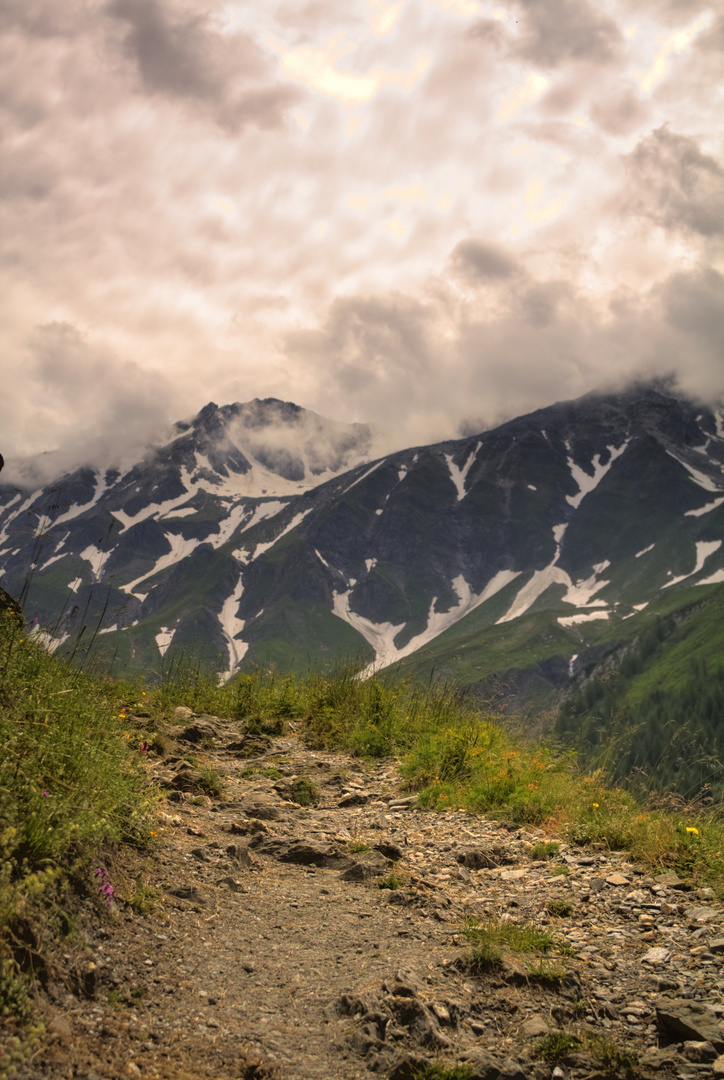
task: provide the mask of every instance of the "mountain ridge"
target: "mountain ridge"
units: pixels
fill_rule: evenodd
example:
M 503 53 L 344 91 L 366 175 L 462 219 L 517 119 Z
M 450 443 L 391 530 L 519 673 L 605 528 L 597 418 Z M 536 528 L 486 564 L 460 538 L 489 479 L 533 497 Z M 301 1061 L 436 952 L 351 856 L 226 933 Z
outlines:
M 362 665 L 378 667 L 405 660 L 480 612 L 500 630 L 541 609 L 550 612 L 550 633 L 585 636 L 603 623 L 634 618 L 667 589 L 724 581 L 724 412 L 685 400 L 659 385 L 550 405 L 478 434 L 402 450 L 371 460 L 372 434 L 366 425 L 341 425 L 274 398 L 219 407 L 211 401 L 193 419 L 176 424 L 173 438 L 126 472 L 81 470 L 65 478 L 62 501 L 57 487 L 24 494 L 0 486 L 0 551 L 6 587 L 14 591 L 33 566 L 33 579 L 26 591 L 26 611 L 67 641 L 104 594 L 105 621 L 85 630 L 114 650 L 117 664 L 157 670 L 182 650 L 198 652 L 201 642 L 210 661 L 230 675 L 242 664 L 268 662 L 297 670 L 315 661 L 356 652 Z M 557 662 L 568 669 L 574 647 Z

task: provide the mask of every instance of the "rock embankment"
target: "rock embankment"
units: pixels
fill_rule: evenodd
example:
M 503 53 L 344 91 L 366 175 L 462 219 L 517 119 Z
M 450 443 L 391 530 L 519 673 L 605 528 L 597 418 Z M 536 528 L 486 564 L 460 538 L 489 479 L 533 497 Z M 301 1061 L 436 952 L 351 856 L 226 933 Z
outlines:
M 614 1074 L 692 1080 L 724 1077 L 724 936 L 722 909 L 711 890 L 683 882 L 673 874 L 651 876 L 619 853 L 561 846 L 551 859 L 534 859 L 534 847 L 549 839 L 540 832 L 457 812 L 422 813 L 404 792 L 394 764 L 367 766 L 338 754 L 310 751 L 293 733 L 276 739 L 241 737 L 222 721 L 183 712 L 151 771 L 170 797 L 160 804 L 157 847 L 152 854 L 99 868 L 116 888 L 110 914 L 86 927 L 87 949 L 74 945 L 48 985 L 49 1042 L 17 1075 L 20 1080 L 139 1077 L 155 1080 L 256 1077 L 284 1080 L 360 1080 L 374 1076 L 405 1080 L 423 1074 L 427 1065 L 468 1066 L 470 1077 L 482 1080 L 589 1080 Z M 498 927 L 513 923 L 553 934 L 557 945 L 543 956 L 511 951 L 490 968 L 470 966 L 471 944 L 463 931 L 472 919 Z M 224 793 L 215 799 L 202 795 L 203 767 L 223 772 Z

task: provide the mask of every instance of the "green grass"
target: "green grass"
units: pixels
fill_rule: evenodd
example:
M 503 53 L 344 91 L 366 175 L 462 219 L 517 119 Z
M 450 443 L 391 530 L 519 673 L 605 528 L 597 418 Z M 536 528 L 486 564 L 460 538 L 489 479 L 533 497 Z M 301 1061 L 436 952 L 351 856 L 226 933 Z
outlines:
M 530 852 L 530 857 L 534 860 L 546 860 L 551 858 L 558 853 L 561 845 L 557 842 L 542 842 L 533 846 Z
M 566 900 L 558 898 L 549 898 L 546 903 L 546 911 L 553 916 L 563 918 L 571 914 L 573 910 L 573 904 Z
M 533 1045 L 534 1056 L 541 1058 L 552 1063 L 556 1063 L 581 1046 L 581 1040 L 576 1036 L 563 1031 L 552 1033 L 542 1038 Z
M 43 907 L 71 874 L 84 875 L 93 891 L 93 860 L 105 845 L 127 841 L 143 845 L 150 839 L 145 773 L 139 733 L 129 723 L 122 688 L 49 655 L 26 630 L 0 610 L 0 971 L 0 1015 L 9 1010 L 20 1024 L 28 1022 L 22 1007 L 22 980 L 7 943 L 18 917 L 29 918 Z
M 381 877 L 376 880 L 376 884 L 379 889 L 396 890 L 402 886 L 399 878 L 393 873 Z
M 550 963 L 546 955 L 552 951 L 567 954 L 569 950 L 565 943 L 558 941 L 555 936 L 535 925 L 501 920 L 493 918 L 484 921 L 472 917 L 464 923 L 463 932 L 473 946 L 468 960 L 472 969 L 480 971 L 499 968 L 507 955 L 522 954 L 529 958 L 528 968 L 529 978 L 533 981 L 550 984 L 560 984 L 567 975 L 566 968 Z

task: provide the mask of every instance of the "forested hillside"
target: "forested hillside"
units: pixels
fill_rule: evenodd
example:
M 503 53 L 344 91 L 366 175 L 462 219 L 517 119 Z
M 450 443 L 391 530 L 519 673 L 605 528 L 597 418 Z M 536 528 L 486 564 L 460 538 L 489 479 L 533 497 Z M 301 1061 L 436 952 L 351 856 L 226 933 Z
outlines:
M 614 783 L 626 778 L 647 788 L 668 788 L 686 798 L 721 797 L 724 791 L 724 596 L 720 590 L 676 613 L 656 618 L 623 653 L 564 703 L 557 716 L 556 727 L 559 736 L 575 741 L 587 761 L 603 763 Z

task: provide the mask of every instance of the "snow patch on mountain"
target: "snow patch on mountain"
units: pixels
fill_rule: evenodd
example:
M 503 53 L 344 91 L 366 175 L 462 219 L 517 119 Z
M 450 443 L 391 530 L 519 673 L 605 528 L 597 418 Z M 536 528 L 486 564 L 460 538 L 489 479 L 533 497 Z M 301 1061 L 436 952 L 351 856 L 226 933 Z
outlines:
M 313 507 L 310 507 L 305 510 L 295 515 L 288 524 L 273 540 L 256 545 L 253 558 L 256 559 L 264 552 L 268 550 L 272 547 L 281 539 L 296 527 L 312 511 Z
M 101 550 L 94 545 L 90 545 L 79 553 L 80 557 L 89 564 L 92 576 L 94 581 L 99 581 L 101 576 L 103 563 L 107 557 L 107 552 Z
M 198 513 L 197 508 L 193 506 L 183 507 L 177 510 L 172 510 L 165 514 L 159 516 L 159 520 L 167 520 L 171 519 L 174 520 L 194 515 Z
M 332 570 L 332 568 L 330 565 L 317 549 L 314 549 L 315 554 L 326 568 Z
M 224 681 L 228 680 L 234 673 L 249 648 L 248 644 L 240 640 L 239 636 L 245 627 L 245 620 L 238 618 L 238 610 L 243 588 L 242 578 L 240 577 L 232 593 L 227 597 L 222 606 L 219 619 L 226 642 L 229 655 L 229 667 L 222 677 Z
M 57 526 L 75 518 L 93 508 L 108 489 L 105 474 L 94 472 L 95 491 L 92 497 L 88 502 L 78 505 L 72 506 L 54 521 L 54 525 Z
M 43 563 L 40 569 L 44 571 L 53 564 L 63 558 L 70 554 L 69 552 L 61 552 L 60 554 L 56 554 Z
M 240 529 L 240 533 L 246 532 L 261 521 L 270 519 L 275 516 L 288 505 L 288 501 L 270 500 L 261 503 L 256 506 L 249 520 L 244 523 L 243 528 Z
M 716 493 L 720 493 L 722 489 L 711 478 L 694 467 L 685 460 L 679 457 L 668 449 L 667 452 L 670 456 L 687 470 L 694 481 L 699 487 L 706 491 Z
M 531 577 L 521 588 L 507 613 L 496 621 L 496 625 L 511 621 L 523 615 L 548 588 L 555 584 L 564 585 L 568 588 L 561 601 L 578 607 L 607 606 L 604 600 L 592 601 L 592 597 L 610 582 L 600 581 L 597 577 L 611 564 L 607 560 L 592 567 L 593 572 L 586 580 L 574 583 L 566 571 L 556 565 L 560 554 L 561 542 L 567 527 L 566 523 L 553 526 L 553 532 L 556 543 L 556 552 L 550 565 L 538 571 L 534 571 Z
M 219 531 L 217 534 L 209 533 L 208 540 L 215 549 L 223 545 L 243 523 L 245 528 L 248 527 L 245 520 L 249 515 L 248 506 L 243 503 L 232 508 L 227 517 L 218 523 Z
M 567 592 L 562 598 L 564 602 L 572 604 L 577 607 L 596 606 L 607 606 L 606 601 L 602 600 L 593 601 L 592 597 L 611 582 L 604 580 L 599 580 L 598 576 L 612 564 L 606 560 L 593 567 L 593 573 L 584 581 L 571 585 Z
M 552 585 L 561 584 L 570 588 L 572 583 L 568 574 L 557 566 L 552 564 L 542 570 L 534 572 L 532 576 L 525 585 L 521 588 L 507 613 L 496 621 L 496 626 L 513 620 L 524 614 L 540 596 Z
M 574 496 L 566 496 L 566 500 L 572 507 L 577 508 L 585 496 L 597 486 L 612 466 L 615 460 L 623 454 L 629 444 L 629 439 L 618 448 L 608 445 L 609 461 L 605 464 L 601 464 L 601 454 L 594 455 L 592 463 L 593 471 L 592 476 L 577 465 L 569 455 L 567 460 L 572 476 L 579 488 L 579 493 Z
M 674 578 L 663 585 L 662 589 L 668 588 L 699 573 L 703 568 L 704 564 L 709 557 L 721 548 L 722 544 L 721 540 L 715 541 L 700 541 L 696 543 L 696 563 L 694 569 L 687 573 Z
M 168 532 L 164 534 L 171 547 L 170 551 L 159 558 L 152 569 L 133 581 L 124 585 L 120 585 L 119 588 L 130 595 L 140 583 L 149 579 L 163 570 L 189 556 L 202 541 L 197 538 L 186 539 L 181 535 Z
M 388 622 L 377 624 L 350 610 L 350 600 L 351 592 L 333 592 L 333 613 L 353 627 L 371 646 L 375 653 L 375 661 L 362 672 L 362 677 L 366 677 L 374 672 L 377 668 L 386 666 L 394 662 L 398 657 L 398 651 L 394 645 L 394 639 L 405 624 L 394 625 Z
M 458 494 L 457 501 L 461 502 L 467 493 L 465 487 L 465 481 L 469 471 L 476 459 L 479 450 L 482 444 L 478 442 L 475 448 L 470 454 L 464 466 L 461 468 L 454 463 L 452 455 L 446 453 L 443 455 L 447 463 L 451 478 L 456 488 Z
M 352 483 L 348 487 L 344 489 L 341 495 L 347 494 L 350 491 L 380 467 L 383 462 L 380 460 L 375 463 Z M 403 478 L 401 475 L 400 480 Z
M 0 544 L 4 543 L 8 538 L 8 528 L 17 518 L 33 504 L 42 493 L 42 490 L 34 490 L 23 500 L 20 492 L 10 500 L 5 506 L 5 510 L 16 502 L 16 500 L 21 499 L 20 505 L 7 516 L 0 532 Z
M 171 644 L 176 631 L 175 629 L 170 629 L 165 626 L 160 628 L 159 633 L 155 635 L 155 640 L 161 656 L 163 657 Z
M 181 482 L 185 493 L 160 503 L 150 502 L 132 515 L 119 508 L 111 508 L 110 512 L 122 525 L 121 533 L 132 526 L 150 518 L 158 519 L 167 516 L 170 511 L 188 501 L 191 496 L 189 473 L 182 467 L 181 472 Z
M 635 554 L 635 558 L 637 559 L 641 557 L 654 549 L 655 545 L 652 543 L 647 547 L 641 550 Z
M 611 614 L 610 610 L 601 610 L 592 612 L 580 612 L 573 615 L 558 617 L 559 624 L 564 627 L 568 627 L 579 624 L 596 620 L 608 620 Z
M 502 589 L 519 575 L 521 571 L 501 570 L 491 579 L 480 594 L 474 594 L 462 574 L 452 580 L 451 584 L 460 602 L 445 612 L 435 612 L 436 596 L 431 601 L 426 628 L 400 648 L 395 646 L 394 639 L 405 624 L 395 626 L 390 623 L 376 624 L 350 610 L 350 592 L 334 593 L 333 613 L 347 622 L 365 638 L 375 651 L 375 660 L 362 672 L 365 678 L 378 668 L 384 667 L 413 653 L 455 624 Z
M 705 585 L 716 584 L 724 582 L 724 567 L 723 569 L 718 570 L 708 578 L 702 579 L 695 583 L 697 585 Z
M 724 497 L 722 497 L 697 509 L 687 511 L 683 516 L 688 516 L 697 517 L 702 516 L 714 510 L 723 504 L 724 504 Z

